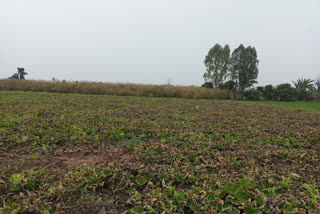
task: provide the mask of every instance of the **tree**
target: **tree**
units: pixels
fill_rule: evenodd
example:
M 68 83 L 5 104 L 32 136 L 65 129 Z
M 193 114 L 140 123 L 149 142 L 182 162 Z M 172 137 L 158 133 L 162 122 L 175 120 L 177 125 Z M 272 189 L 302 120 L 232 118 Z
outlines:
M 247 100 L 256 101 L 262 100 L 262 94 L 261 90 L 256 89 L 252 88 L 248 89 L 250 90 L 246 90 L 244 95 Z
M 310 79 L 305 79 L 301 78 L 294 82 L 293 82 L 295 87 L 296 87 L 297 92 L 297 96 L 298 100 L 304 101 L 311 100 L 312 100 L 312 92 L 314 89 L 313 83 L 314 81 Z
M 278 101 L 296 101 L 297 95 L 297 91 L 289 83 L 285 83 L 277 86 L 275 90 L 275 95 Z
M 15 73 L 9 78 L 12 79 L 23 79 L 23 80 L 25 79 L 25 75 L 29 74 L 27 73 L 26 73 L 24 68 L 17 68 L 18 72 L 17 70 L 17 73 Z
M 270 84 L 271 85 L 267 85 L 264 87 L 264 91 L 263 96 L 266 100 L 273 100 L 275 95 L 275 91 L 274 87 Z
M 262 95 L 266 92 L 264 92 L 264 87 L 262 86 L 258 86 L 257 88 L 257 92 L 258 90 Z
M 25 75 L 29 74 L 27 73 L 26 73 L 24 68 L 17 68 L 19 77 L 19 79 L 25 79 Z
M 242 99 L 242 97 L 246 88 L 250 87 L 255 83 L 257 83 L 257 79 L 259 71 L 258 68 L 259 61 L 257 58 L 257 53 L 255 48 L 250 46 L 246 48 L 241 44 L 238 48 L 234 50 L 231 56 L 230 61 L 230 69 L 229 73 L 230 79 L 236 83 L 239 88 L 241 96 Z
M 19 77 L 18 73 L 14 73 L 10 78 L 11 79 L 19 79 Z
M 213 86 L 212 82 L 205 82 L 201 87 L 209 88 L 213 88 Z
M 224 83 L 219 85 L 219 88 L 222 89 L 228 89 L 229 91 L 233 91 L 232 90 L 235 86 L 236 85 L 235 82 L 234 82 L 231 80 L 228 81 Z
M 205 82 L 212 82 L 214 88 L 218 88 L 220 84 L 222 84 L 227 77 L 228 70 L 229 64 L 230 53 L 230 49 L 228 45 L 222 46 L 218 44 L 217 44 L 209 50 L 208 54 L 205 58 L 204 63 L 206 68 L 206 72 L 203 76 L 205 80 Z
M 320 75 L 315 81 L 316 88 L 317 92 L 320 92 Z

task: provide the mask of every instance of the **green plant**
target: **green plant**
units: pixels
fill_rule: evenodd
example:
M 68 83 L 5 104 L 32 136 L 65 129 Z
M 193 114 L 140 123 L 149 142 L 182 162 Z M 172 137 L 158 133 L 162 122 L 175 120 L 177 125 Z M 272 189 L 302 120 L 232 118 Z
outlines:
M 143 212 L 143 207 L 141 206 L 137 206 L 129 210 L 133 213 L 136 214 L 142 214 Z
M 229 69 L 230 53 L 230 49 L 228 45 L 222 46 L 218 44 L 215 45 L 215 46 L 210 49 L 206 57 L 205 58 L 204 63 L 206 67 L 206 71 L 203 76 L 206 82 L 204 86 L 208 86 L 212 85 L 214 88 L 218 88 L 220 84 L 222 84 L 227 77 L 228 67 Z M 211 84 L 208 84 L 208 82 L 211 83 Z
M 294 82 L 293 81 L 295 88 L 296 86 L 297 94 L 297 99 L 303 101 L 310 101 L 314 99 L 312 91 L 315 90 L 313 84 L 314 81 L 310 79 L 305 79 L 301 78 Z
M 11 191 L 18 191 L 21 187 L 20 185 L 23 183 L 24 175 L 20 173 L 16 173 L 12 175 L 9 179 L 9 180 L 12 184 Z
M 105 184 L 106 179 L 114 173 L 109 168 L 101 169 L 95 168 L 91 169 L 86 165 L 88 164 L 84 164 L 80 169 L 75 171 L 70 175 L 72 180 L 76 186 L 76 189 L 81 191 L 85 191 L 90 190 L 95 192 L 96 191 L 100 188 L 102 188 Z
M 278 101 L 296 101 L 297 99 L 297 92 L 289 83 L 285 83 L 277 86 L 275 92 L 275 96 Z
M 264 88 L 263 92 L 263 96 L 265 100 L 271 100 L 275 99 L 275 92 L 276 94 L 275 89 L 272 85 L 266 85 Z
M 319 114 L 314 111 L 308 111 L 301 109 L 262 105 L 251 102 L 205 100 L 107 96 L 4 91 L 0 91 L 1 100 L 0 127 L 0 191 L 5 196 L 0 203 L 0 212 L 9 213 L 16 209 L 20 212 L 33 213 L 76 212 L 80 210 L 89 213 L 93 211 L 103 213 L 108 209 L 128 211 L 136 207 L 142 207 L 142 213 L 292 213 L 297 212 L 314 213 L 319 205 L 319 189 L 317 182 L 319 178 L 319 122 Z M 316 103 L 275 102 L 279 105 L 317 109 L 320 105 Z M 24 135 L 29 137 L 22 142 Z M 115 138 L 110 141 L 111 133 Z
M 259 91 L 255 89 L 250 89 L 246 91 L 244 95 L 245 99 L 252 101 L 257 101 L 262 100 L 262 93 Z
M 308 191 L 312 198 L 312 202 L 314 203 L 318 203 L 318 199 L 320 198 L 319 190 L 315 187 L 310 186 L 312 185 L 304 184 L 304 188 Z
M 20 209 L 18 204 L 11 199 L 4 199 L 3 202 L 2 206 L 0 206 L 0 214 L 4 214 L 8 213 L 12 214 L 16 214 L 20 213 Z

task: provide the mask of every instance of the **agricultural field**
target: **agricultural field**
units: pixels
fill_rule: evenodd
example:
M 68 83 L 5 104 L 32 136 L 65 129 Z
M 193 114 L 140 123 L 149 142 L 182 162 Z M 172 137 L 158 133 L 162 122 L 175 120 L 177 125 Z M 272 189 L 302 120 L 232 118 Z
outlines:
M 304 109 L 312 110 L 316 111 L 320 111 L 320 103 L 312 102 L 286 102 L 280 101 L 282 102 L 276 101 L 253 101 L 256 103 L 272 105 L 280 106 L 285 107 L 295 108 Z M 252 102 L 251 100 L 250 102 Z
M 0 213 L 197 213 L 320 213 L 320 112 L 237 101 L 221 101 L 189 99 L 67 94 L 28 92 L 0 91 Z

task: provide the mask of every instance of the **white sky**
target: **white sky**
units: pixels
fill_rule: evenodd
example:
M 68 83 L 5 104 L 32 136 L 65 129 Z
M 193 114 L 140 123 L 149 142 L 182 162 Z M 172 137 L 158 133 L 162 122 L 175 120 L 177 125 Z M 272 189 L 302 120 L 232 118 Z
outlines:
M 209 49 L 218 42 L 222 45 L 229 44 L 232 49 L 238 47 L 240 43 L 256 47 L 260 62 L 259 85 L 277 84 L 303 78 L 314 78 L 320 74 L 320 0 L 270 0 L 266 1 L 248 0 L 103 0 L 0 0 L 0 78 L 7 78 L 15 72 L 17 67 L 24 67 L 29 74 L 26 79 L 42 79 L 49 80 L 53 77 L 60 80 L 78 80 L 164 84 L 170 80 L 175 85 L 200 85 L 204 82 L 202 76 L 205 70 L 203 61 Z

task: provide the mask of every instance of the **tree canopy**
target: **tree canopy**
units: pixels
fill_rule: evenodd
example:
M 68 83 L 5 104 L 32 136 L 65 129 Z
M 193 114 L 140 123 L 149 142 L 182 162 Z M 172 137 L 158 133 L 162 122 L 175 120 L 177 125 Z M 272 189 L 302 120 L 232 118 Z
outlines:
M 232 54 L 230 57 L 230 49 L 228 45 L 223 46 L 217 44 L 211 48 L 205 58 L 204 62 L 206 69 L 206 71 L 203 76 L 206 83 L 211 82 L 213 87 L 228 88 L 231 86 L 234 88 L 238 88 L 240 93 L 240 97 L 242 97 L 246 88 L 251 87 L 255 83 L 257 83 L 257 79 L 259 71 L 258 68 L 259 61 L 257 58 L 257 52 L 255 48 L 250 46 L 246 47 L 242 44 L 232 52 Z M 226 84 L 226 80 L 228 83 L 228 87 L 222 87 Z
M 234 50 L 231 56 L 230 61 L 230 77 L 243 91 L 247 88 L 252 86 L 255 83 L 257 83 L 257 79 L 259 71 L 258 68 L 259 61 L 257 58 L 257 53 L 255 48 L 250 46 L 246 48 L 241 44 L 238 48 Z
M 206 82 L 212 82 L 213 86 L 213 87 L 217 88 L 218 86 L 222 84 L 227 77 L 228 67 L 229 67 L 230 49 L 228 45 L 222 46 L 218 44 L 217 44 L 211 48 L 205 58 L 204 62 L 206 69 L 206 71 L 203 76 Z
M 312 91 L 314 91 L 315 90 L 314 85 L 314 81 L 310 79 L 307 79 L 299 78 L 297 81 L 293 82 L 295 87 L 297 91 L 297 99 L 301 101 L 306 101 L 312 99 Z
M 11 79 L 23 79 L 23 80 L 25 79 L 25 75 L 28 75 L 28 73 L 26 73 L 24 68 L 17 68 L 17 72 L 13 74 L 10 78 Z

